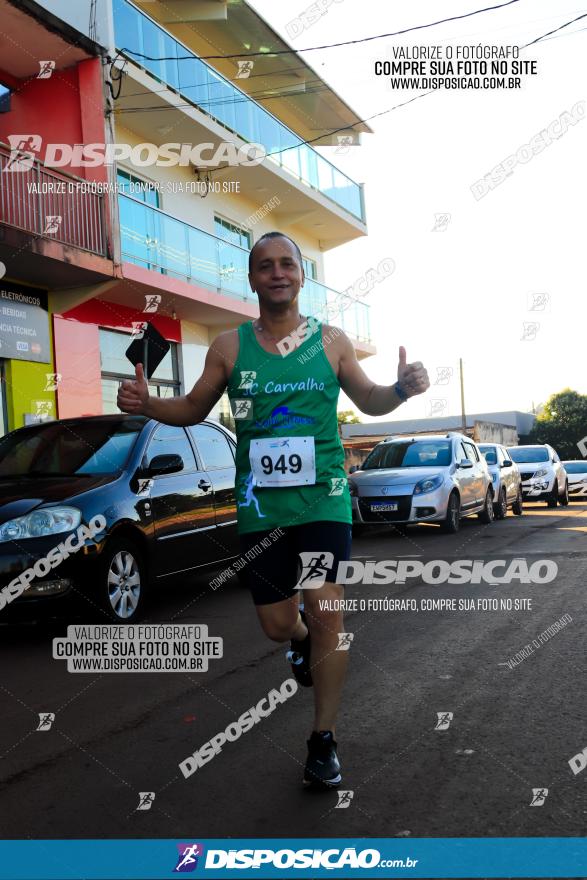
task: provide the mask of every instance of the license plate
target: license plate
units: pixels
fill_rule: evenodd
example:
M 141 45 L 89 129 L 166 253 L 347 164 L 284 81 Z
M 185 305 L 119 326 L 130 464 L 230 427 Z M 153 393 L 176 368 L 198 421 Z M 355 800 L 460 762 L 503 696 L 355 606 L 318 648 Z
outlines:
M 379 502 L 371 503 L 370 508 L 372 512 L 393 512 L 398 510 L 398 502 L 389 502 Z

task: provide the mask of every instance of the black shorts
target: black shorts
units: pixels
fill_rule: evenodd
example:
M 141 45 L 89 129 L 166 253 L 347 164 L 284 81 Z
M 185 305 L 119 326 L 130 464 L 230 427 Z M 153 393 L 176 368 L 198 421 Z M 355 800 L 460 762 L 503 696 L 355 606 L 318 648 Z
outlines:
M 295 526 L 283 527 L 281 536 L 274 529 L 240 534 L 241 554 L 239 572 L 240 581 L 250 590 L 255 604 L 260 605 L 270 604 L 289 599 L 299 591 L 303 602 L 303 590 L 295 589 L 301 576 L 305 577 L 301 583 L 315 586 L 326 581 L 335 582 L 338 562 L 351 560 L 352 525 L 346 523 L 330 521 L 318 521 Z M 309 554 L 303 557 L 304 566 L 300 554 Z

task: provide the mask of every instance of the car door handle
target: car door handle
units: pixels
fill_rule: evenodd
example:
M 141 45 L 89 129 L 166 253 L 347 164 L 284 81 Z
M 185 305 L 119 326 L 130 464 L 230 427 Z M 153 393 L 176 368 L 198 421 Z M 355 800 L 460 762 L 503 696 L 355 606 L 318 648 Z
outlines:
M 199 488 L 205 491 L 208 491 L 211 487 L 211 483 L 203 478 L 199 480 L 198 485 Z

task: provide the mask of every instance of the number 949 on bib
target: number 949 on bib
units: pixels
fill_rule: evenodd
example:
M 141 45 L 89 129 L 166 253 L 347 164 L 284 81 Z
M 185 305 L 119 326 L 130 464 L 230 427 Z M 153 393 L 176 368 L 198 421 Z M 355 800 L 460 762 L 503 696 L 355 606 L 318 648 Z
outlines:
M 315 484 L 316 480 L 314 437 L 276 437 L 250 440 L 249 458 L 254 479 L 254 484 L 260 487 L 277 487 Z

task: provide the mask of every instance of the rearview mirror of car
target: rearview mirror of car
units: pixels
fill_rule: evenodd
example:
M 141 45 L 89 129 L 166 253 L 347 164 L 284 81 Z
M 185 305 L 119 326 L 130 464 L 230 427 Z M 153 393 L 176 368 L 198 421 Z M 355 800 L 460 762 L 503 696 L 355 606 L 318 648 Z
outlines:
M 466 469 L 471 468 L 473 467 L 473 463 L 471 461 L 467 460 L 462 460 L 456 464 L 460 468 Z
M 503 468 L 508 468 L 512 466 L 512 462 L 513 461 L 507 460 L 503 462 L 501 466 Z

